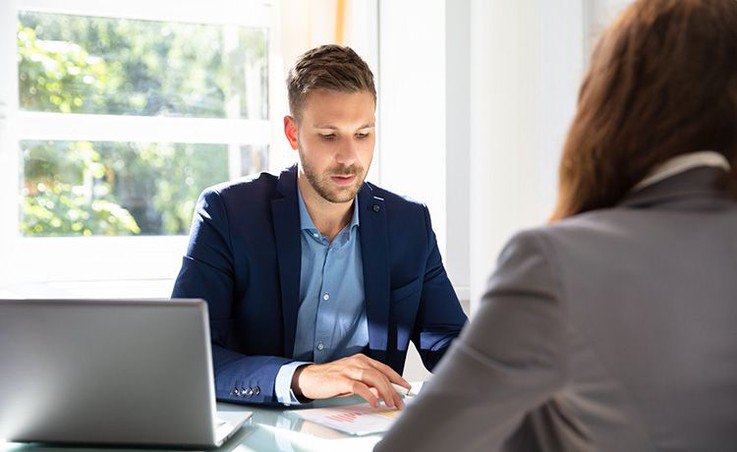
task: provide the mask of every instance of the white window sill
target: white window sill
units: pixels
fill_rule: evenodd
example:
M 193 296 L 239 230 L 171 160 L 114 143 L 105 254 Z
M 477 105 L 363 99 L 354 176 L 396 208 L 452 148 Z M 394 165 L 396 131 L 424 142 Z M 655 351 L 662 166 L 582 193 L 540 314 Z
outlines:
M 33 299 L 37 298 L 44 299 L 54 298 L 107 299 L 119 298 L 134 299 L 165 299 L 170 297 L 174 279 L 151 279 L 149 280 L 122 280 L 100 281 L 75 281 L 53 282 L 33 282 L 0 286 L 0 299 Z

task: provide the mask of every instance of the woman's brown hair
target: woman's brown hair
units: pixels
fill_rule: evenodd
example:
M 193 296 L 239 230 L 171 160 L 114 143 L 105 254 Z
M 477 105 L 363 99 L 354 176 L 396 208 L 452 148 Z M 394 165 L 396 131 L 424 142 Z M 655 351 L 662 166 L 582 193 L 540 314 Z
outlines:
M 551 220 L 555 221 L 583 212 L 612 206 L 618 203 L 632 187 L 658 165 L 676 155 L 710 149 L 725 155 L 732 165 L 730 183 L 737 182 L 737 43 L 737 0 L 637 0 L 605 31 L 594 52 L 590 68 L 581 86 L 577 111 L 565 143 L 560 164 L 558 200 Z

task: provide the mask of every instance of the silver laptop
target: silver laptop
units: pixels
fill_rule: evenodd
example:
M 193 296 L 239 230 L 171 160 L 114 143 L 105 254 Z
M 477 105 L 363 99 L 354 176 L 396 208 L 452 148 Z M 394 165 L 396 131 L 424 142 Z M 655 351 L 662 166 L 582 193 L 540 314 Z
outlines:
M 115 445 L 198 447 L 215 447 L 220 445 L 250 417 L 250 412 L 216 413 L 207 307 L 203 300 L 0 300 L 0 438 L 7 441 Z

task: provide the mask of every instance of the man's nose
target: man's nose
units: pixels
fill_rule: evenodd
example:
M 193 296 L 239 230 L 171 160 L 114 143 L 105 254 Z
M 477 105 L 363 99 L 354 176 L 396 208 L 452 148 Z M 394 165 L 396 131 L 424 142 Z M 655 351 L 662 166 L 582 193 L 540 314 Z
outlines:
M 350 166 L 356 161 L 358 154 L 358 144 L 352 140 L 347 140 L 341 144 L 336 155 L 336 162 L 346 166 Z

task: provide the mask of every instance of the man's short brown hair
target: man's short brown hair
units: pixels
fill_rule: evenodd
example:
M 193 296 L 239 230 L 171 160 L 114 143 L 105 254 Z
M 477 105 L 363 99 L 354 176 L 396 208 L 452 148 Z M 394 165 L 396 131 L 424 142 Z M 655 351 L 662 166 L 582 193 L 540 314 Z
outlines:
M 318 47 L 308 51 L 299 57 L 287 76 L 288 99 L 291 115 L 298 121 L 301 114 L 307 95 L 313 90 L 323 89 L 351 93 L 363 91 L 371 92 L 376 102 L 376 93 L 373 74 L 364 60 L 350 48 L 332 44 Z

